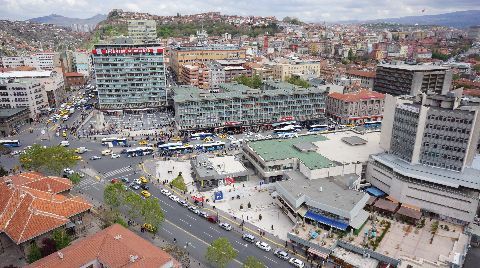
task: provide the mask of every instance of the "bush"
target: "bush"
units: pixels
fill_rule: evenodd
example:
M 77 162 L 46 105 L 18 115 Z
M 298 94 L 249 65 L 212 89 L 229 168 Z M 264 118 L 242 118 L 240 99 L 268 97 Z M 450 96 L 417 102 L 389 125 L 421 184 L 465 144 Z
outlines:
M 385 225 L 385 228 L 381 235 L 375 238 L 377 239 L 371 241 L 374 241 L 373 245 L 372 243 L 373 249 L 374 250 L 376 250 L 380 243 L 381 242 L 388 231 L 391 225 L 390 221 L 382 220 L 382 225 Z
M 28 263 L 32 263 L 42 258 L 42 255 L 40 249 L 36 243 L 35 242 L 31 244 L 28 255 L 27 254 L 27 259 Z
M 183 178 L 181 174 L 181 172 L 171 183 L 171 185 L 178 189 L 182 191 L 187 191 L 187 188 Z

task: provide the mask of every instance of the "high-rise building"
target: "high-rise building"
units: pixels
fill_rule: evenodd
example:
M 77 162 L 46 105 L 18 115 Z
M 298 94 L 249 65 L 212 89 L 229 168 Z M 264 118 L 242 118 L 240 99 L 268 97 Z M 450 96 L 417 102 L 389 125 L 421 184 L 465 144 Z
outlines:
M 93 52 L 92 50 L 93 63 L 98 93 L 99 109 L 111 110 L 120 109 L 136 109 L 155 108 L 167 105 L 166 84 L 164 57 L 164 49 L 157 44 L 142 45 L 138 44 L 107 44 L 103 45 L 95 45 Z
M 389 94 L 396 96 L 403 95 L 410 95 L 415 96 L 420 93 L 425 93 L 446 94 L 450 89 L 452 78 L 452 71 L 445 67 L 430 65 L 414 65 L 400 64 L 398 65 L 388 64 L 377 65 L 376 76 L 373 89 L 378 92 Z
M 157 37 L 156 26 L 156 21 L 154 20 L 128 20 L 128 35 L 133 39 L 134 43 L 149 43 L 154 42 Z
M 444 218 L 460 222 L 472 222 L 476 213 L 479 199 L 480 187 L 480 171 L 476 167 L 474 159 L 477 154 L 477 146 L 480 134 L 480 106 L 478 102 L 462 100 L 462 90 L 457 90 L 444 95 L 428 95 L 423 93 L 414 97 L 397 97 L 387 96 L 380 144 L 387 152 L 371 156 L 367 169 L 367 180 L 375 186 L 400 202 L 417 208 L 429 213 L 436 214 Z

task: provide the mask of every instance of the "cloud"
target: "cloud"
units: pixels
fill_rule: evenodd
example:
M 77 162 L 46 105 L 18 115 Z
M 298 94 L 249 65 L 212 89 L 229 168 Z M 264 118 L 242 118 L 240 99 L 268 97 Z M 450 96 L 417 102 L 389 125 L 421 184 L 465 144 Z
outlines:
M 428 14 L 437 14 L 461 10 L 478 9 L 478 0 L 384 0 L 380 1 L 376 0 L 246 0 L 242 1 L 234 0 L 179 0 L 171 1 L 149 0 L 136 1 L 126 0 L 121 2 L 113 0 L 0 0 L 0 18 L 22 20 L 54 13 L 70 17 L 86 18 L 99 13 L 107 14 L 111 9 L 118 8 L 131 11 L 147 12 L 160 15 L 191 14 L 210 11 L 218 11 L 224 14 L 274 16 L 281 18 L 288 16 L 296 17 L 306 21 L 333 21 L 355 19 L 370 19 Z

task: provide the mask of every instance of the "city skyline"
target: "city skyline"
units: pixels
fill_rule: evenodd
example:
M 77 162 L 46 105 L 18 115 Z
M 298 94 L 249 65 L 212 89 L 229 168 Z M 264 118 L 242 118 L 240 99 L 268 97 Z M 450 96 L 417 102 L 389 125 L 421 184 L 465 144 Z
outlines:
M 110 1 L 95 2 L 91 0 L 53 0 L 45 1 L 21 0 L 17 1 L 11 0 L 0 0 L 0 4 L 4 7 L 0 12 L 0 19 L 25 20 L 41 16 L 45 16 L 53 13 L 69 17 L 87 18 L 99 14 L 106 14 L 113 9 L 122 9 L 126 11 L 145 12 L 158 15 L 195 14 L 203 12 L 215 11 L 224 14 L 236 14 L 246 16 L 250 15 L 261 16 L 275 16 L 280 19 L 287 16 L 299 18 L 307 22 L 312 22 L 354 20 L 362 20 L 392 18 L 407 16 L 432 15 L 458 11 L 478 9 L 478 3 L 472 0 L 450 1 L 433 1 L 429 0 L 421 1 L 401 0 L 392 5 L 390 1 L 381 2 L 364 0 L 360 1 L 343 0 L 339 1 L 324 0 L 318 1 L 311 0 L 291 1 L 278 0 L 274 1 L 256 1 L 254 6 L 250 3 L 227 0 L 207 0 L 200 6 L 191 0 L 183 0 L 170 3 L 161 3 L 149 0 L 140 2 L 128 1 L 121 3 Z

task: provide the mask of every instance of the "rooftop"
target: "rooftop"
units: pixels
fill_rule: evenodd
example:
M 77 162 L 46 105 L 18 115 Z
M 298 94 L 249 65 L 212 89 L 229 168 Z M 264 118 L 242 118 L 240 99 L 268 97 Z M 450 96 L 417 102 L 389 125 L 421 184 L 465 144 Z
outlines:
M 118 224 L 115 224 L 103 230 L 80 241 L 76 241 L 71 245 L 41 259 L 27 266 L 30 268 L 53 267 L 60 268 L 81 267 L 93 261 L 97 261 L 106 267 L 180 267 L 180 264 L 170 255 L 156 246 L 127 229 Z
M 84 75 L 80 73 L 76 72 L 69 72 L 65 73 L 65 76 L 68 77 L 83 77 Z
M 309 143 L 321 142 L 327 140 L 326 136 L 318 135 L 307 135 L 289 139 L 273 139 L 249 142 L 248 145 L 262 158 L 266 161 L 282 160 L 292 158 L 296 158 L 312 170 L 336 166 L 336 164 L 317 152 L 299 150 L 298 148 L 303 148 L 306 146 L 302 145 L 295 147 L 295 145 Z
M 363 100 L 378 99 L 384 99 L 386 95 L 378 92 L 367 90 L 362 90 L 357 92 L 351 93 L 341 94 L 343 93 L 334 92 L 329 94 L 329 97 L 347 102 L 355 102 Z
M 0 78 L 27 78 L 46 77 L 50 77 L 52 72 L 53 71 L 12 71 L 8 72 L 0 73 Z
M 375 78 L 376 74 L 374 71 L 366 71 L 358 70 L 350 69 L 352 70 L 347 70 L 346 73 L 351 75 L 365 77 L 371 78 Z
M 448 68 L 440 66 L 432 65 L 417 65 L 399 64 L 379 64 L 376 68 L 381 67 L 395 69 L 400 69 L 410 71 L 425 71 L 448 70 Z

